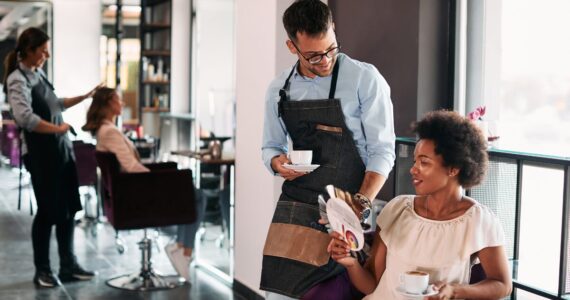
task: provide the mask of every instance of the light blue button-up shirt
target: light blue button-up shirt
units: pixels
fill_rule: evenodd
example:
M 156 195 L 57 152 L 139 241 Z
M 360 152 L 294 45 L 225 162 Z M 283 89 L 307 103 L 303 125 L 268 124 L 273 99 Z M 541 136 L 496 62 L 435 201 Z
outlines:
M 358 151 L 366 167 L 366 171 L 375 172 L 387 177 L 394 164 L 395 158 L 395 139 L 393 113 L 393 108 L 390 96 L 390 89 L 386 81 L 373 65 L 357 61 L 344 54 L 339 54 L 338 59 L 340 66 L 335 97 L 340 100 L 347 127 L 351 130 Z M 287 133 L 286 127 L 282 119 L 278 115 L 279 91 L 283 86 L 287 77 L 292 69 L 288 69 L 271 82 L 266 95 L 265 114 L 262 147 L 262 159 L 270 172 L 274 173 L 271 167 L 271 158 L 288 152 Z M 303 76 L 295 70 L 290 80 L 290 96 L 293 101 L 297 100 L 324 99 L 328 98 L 332 76 L 311 78 Z

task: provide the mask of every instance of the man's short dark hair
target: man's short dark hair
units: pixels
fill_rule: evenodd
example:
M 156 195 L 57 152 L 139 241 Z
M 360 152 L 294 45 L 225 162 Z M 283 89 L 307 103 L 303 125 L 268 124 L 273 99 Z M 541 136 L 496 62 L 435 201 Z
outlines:
M 332 14 L 328 6 L 319 0 L 297 0 L 286 10 L 283 16 L 283 23 L 289 37 L 291 39 L 295 41 L 298 33 L 303 33 L 308 35 L 311 37 L 318 37 L 326 33 L 332 24 Z
M 432 140 L 435 145 L 435 152 L 443 157 L 444 166 L 459 168 L 458 180 L 460 185 L 465 188 L 470 188 L 477 185 L 482 182 L 486 172 L 488 163 L 487 142 L 482 132 L 474 122 L 452 111 L 439 110 L 432 112 L 426 114 L 423 119 L 413 125 L 413 129 L 417 134 L 419 139 L 423 139 Z

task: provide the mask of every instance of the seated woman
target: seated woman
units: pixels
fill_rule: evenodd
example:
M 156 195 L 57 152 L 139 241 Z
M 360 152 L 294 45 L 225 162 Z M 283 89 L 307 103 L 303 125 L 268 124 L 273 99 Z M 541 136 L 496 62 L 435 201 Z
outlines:
M 81 128 L 85 131 L 89 131 L 96 137 L 97 141 L 96 149 L 100 151 L 114 152 L 123 172 L 149 172 L 149 169 L 144 166 L 140 161 L 137 150 L 132 142 L 125 136 L 121 132 L 115 125 L 115 118 L 120 115 L 122 111 L 123 103 L 118 93 L 113 89 L 106 87 L 102 87 L 97 90 L 93 96 L 93 100 L 88 110 L 86 124 Z M 203 215 L 203 204 L 201 193 L 197 190 L 196 197 L 197 219 L 194 223 L 190 224 L 179 225 L 177 231 L 177 239 L 176 243 L 170 244 L 165 247 L 166 252 L 173 266 L 179 275 L 189 280 L 189 266 L 191 259 L 195 236 Z
M 511 294 L 512 286 L 504 244 L 504 233 L 498 219 L 489 208 L 462 194 L 462 188 L 471 188 L 483 180 L 488 165 L 487 144 L 481 132 L 474 123 L 454 112 L 446 111 L 430 112 L 420 121 L 416 123 L 414 130 L 419 138 L 414 154 L 414 163 L 410 171 L 417 195 L 405 195 L 397 197 L 388 203 L 377 218 L 378 230 L 369 258 L 363 268 L 349 253 L 349 246 L 336 231 L 332 233 L 333 238 L 327 248 L 334 260 L 346 267 L 351 281 L 359 290 L 368 295 L 365 299 L 404 299 L 397 290 L 400 284 L 400 276 L 407 271 L 420 271 L 427 272 L 437 294 L 425 299 L 498 299 Z M 486 279 L 474 285 L 469 285 L 470 269 L 479 260 L 486 274 Z

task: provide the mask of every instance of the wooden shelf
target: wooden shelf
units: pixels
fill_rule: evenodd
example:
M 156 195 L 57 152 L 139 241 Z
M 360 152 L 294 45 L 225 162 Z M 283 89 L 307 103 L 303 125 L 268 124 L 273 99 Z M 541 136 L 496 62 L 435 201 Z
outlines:
M 142 56 L 171 56 L 171 54 L 170 50 L 143 50 L 141 53 Z
M 142 31 L 145 32 L 154 32 L 162 30 L 169 30 L 171 29 L 171 25 L 166 23 L 147 23 L 142 25 Z
M 157 81 L 149 80 L 145 80 L 141 83 L 147 85 L 169 85 L 170 83 L 170 81 Z
M 153 6 L 158 5 L 169 1 L 171 0 L 147 0 L 146 3 L 147 6 Z
M 138 84 L 139 90 L 138 99 L 141 124 L 153 134 L 160 135 L 152 120 L 155 117 L 170 113 L 170 107 L 171 89 L 170 84 L 172 65 L 172 0 L 141 0 L 140 27 L 140 36 L 139 34 L 141 48 L 139 66 L 139 77 Z M 157 74 L 166 74 L 165 78 Z M 149 118 L 142 118 L 143 114 Z M 143 123 L 151 122 L 147 124 Z
M 163 112 L 168 112 L 171 110 L 167 107 L 144 107 L 142 108 L 143 112 L 156 112 L 154 113 Z

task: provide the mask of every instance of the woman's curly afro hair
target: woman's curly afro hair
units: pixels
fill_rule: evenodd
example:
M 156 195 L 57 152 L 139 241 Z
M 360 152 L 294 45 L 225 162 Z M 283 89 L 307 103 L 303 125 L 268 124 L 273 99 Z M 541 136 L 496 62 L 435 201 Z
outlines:
M 457 168 L 459 169 L 458 180 L 460 185 L 466 189 L 477 185 L 481 183 L 485 175 L 488 164 L 487 143 L 482 132 L 473 121 L 471 121 L 455 112 L 451 111 L 440 110 L 427 113 L 420 121 L 414 123 L 412 127 L 420 140 L 423 139 L 432 140 L 435 145 L 435 152 L 443 158 L 444 166 Z

